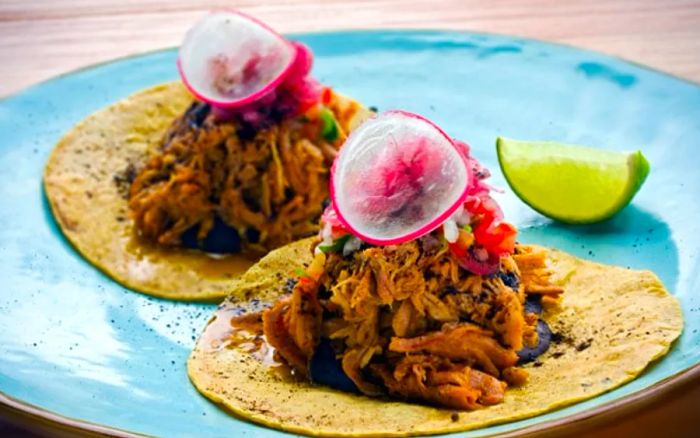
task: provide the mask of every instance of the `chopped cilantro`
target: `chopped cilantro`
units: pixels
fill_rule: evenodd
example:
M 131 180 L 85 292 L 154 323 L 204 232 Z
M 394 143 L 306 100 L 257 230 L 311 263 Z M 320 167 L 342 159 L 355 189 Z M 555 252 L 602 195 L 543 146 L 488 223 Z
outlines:
M 310 274 L 307 273 L 304 269 L 298 268 L 294 271 L 297 276 L 302 277 L 311 278 Z
M 324 139 L 331 142 L 335 141 L 339 135 L 339 131 L 338 127 L 337 122 L 333 114 L 329 109 L 324 108 L 320 111 L 319 115 L 323 123 L 323 126 L 321 134 Z
M 332 244 L 328 245 L 321 245 L 317 248 L 325 253 L 336 252 L 341 252 L 346 242 L 350 239 L 351 235 L 347 234 L 334 240 Z

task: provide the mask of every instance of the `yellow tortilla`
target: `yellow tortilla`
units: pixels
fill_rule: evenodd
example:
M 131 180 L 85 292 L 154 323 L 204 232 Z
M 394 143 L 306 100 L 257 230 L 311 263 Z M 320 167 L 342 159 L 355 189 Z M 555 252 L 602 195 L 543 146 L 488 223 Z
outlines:
M 209 300 L 220 299 L 228 295 L 236 278 L 257 261 L 258 257 L 237 255 L 215 258 L 196 250 L 163 248 L 143 241 L 136 236 L 128 211 L 126 194 L 129 186 L 127 173 L 137 171 L 160 145 L 163 136 L 170 125 L 192 103 L 193 98 L 178 81 L 147 89 L 93 114 L 81 122 L 63 137 L 53 151 L 46 165 L 44 176 L 44 187 L 55 218 L 66 237 L 87 260 L 118 282 L 134 290 L 165 298 L 185 300 Z M 333 109 L 342 128 L 347 132 L 367 116 L 368 111 L 358 103 L 335 93 L 338 104 Z
M 212 348 L 212 331 L 217 319 L 213 318 L 187 362 L 190 379 L 201 393 L 246 419 L 285 431 L 315 435 L 352 436 L 399 436 L 433 434 L 462 431 L 534 416 L 601 394 L 634 379 L 651 362 L 665 355 L 682 330 L 683 320 L 680 305 L 652 272 L 631 270 L 586 261 L 556 250 L 548 250 L 549 262 L 555 274 L 553 280 L 566 288 L 558 310 L 546 309 L 544 317 L 554 332 L 565 335 L 566 342 L 553 343 L 548 351 L 535 362 L 525 366 L 530 375 L 526 386 L 508 389 L 503 403 L 474 411 L 461 411 L 456 416 L 454 410 L 355 395 L 303 382 L 296 382 L 274 371 L 269 361 L 261 361 L 240 348 Z M 292 247 L 285 247 L 274 254 L 278 265 L 285 259 L 298 261 L 298 252 Z M 239 303 L 230 298 L 217 310 L 218 319 L 223 321 Z M 270 297 L 282 292 L 284 279 L 269 284 Z M 245 289 L 245 280 L 255 280 L 243 278 L 239 287 Z

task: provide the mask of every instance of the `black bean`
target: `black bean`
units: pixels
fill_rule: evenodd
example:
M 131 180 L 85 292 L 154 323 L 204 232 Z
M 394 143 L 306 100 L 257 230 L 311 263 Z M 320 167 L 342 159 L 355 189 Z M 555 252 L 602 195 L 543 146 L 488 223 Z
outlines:
M 519 359 L 518 364 L 522 364 L 534 361 L 539 356 L 546 352 L 550 345 L 552 332 L 548 325 L 544 321 L 540 319 L 537 324 L 538 344 L 532 348 L 526 347 L 517 352 Z

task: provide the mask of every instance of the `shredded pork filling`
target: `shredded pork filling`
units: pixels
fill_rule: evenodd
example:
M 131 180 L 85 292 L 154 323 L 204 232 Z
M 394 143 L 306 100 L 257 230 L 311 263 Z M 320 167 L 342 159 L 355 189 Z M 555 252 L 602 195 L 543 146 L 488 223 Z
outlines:
M 518 244 L 514 255 L 502 257 L 500 272 L 490 276 L 474 275 L 459 266 L 447 248 L 423 248 L 418 240 L 393 246 L 363 248 L 346 257 L 336 253 L 318 255 L 309 269 L 311 275 L 301 277 L 289 295 L 264 313 L 264 332 L 269 343 L 277 349 L 277 354 L 298 372 L 309 378 L 309 364 L 322 337 L 332 341 L 343 371 L 365 395 L 389 394 L 395 397 L 466 410 L 502 402 L 507 386 L 524 384 L 527 372 L 516 365 L 518 361 L 517 350 L 537 344 L 537 315 L 523 310 L 527 294 L 539 294 L 555 301 L 563 289 L 550 283 L 550 271 L 546 268 L 545 252 Z
M 321 135 L 322 120 L 308 115 L 277 120 L 262 129 L 253 130 L 237 121 L 220 121 L 212 114 L 207 104 L 196 102 L 170 128 L 159 151 L 151 157 L 135 178 L 129 191 L 129 208 L 138 233 L 148 240 L 164 245 L 179 245 L 183 232 L 198 225 L 197 238 L 203 240 L 212 228 L 216 217 L 237 231 L 246 249 L 265 251 L 317 232 L 317 224 L 327 192 L 329 169 L 343 137 L 331 142 L 325 141 Z M 255 240 L 248 238 L 247 230 L 255 230 Z

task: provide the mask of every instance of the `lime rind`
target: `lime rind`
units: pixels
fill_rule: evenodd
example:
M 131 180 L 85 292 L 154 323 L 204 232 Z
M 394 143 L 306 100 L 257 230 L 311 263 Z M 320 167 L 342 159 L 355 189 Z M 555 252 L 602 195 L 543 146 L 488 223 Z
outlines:
M 650 171 L 650 164 L 641 151 L 629 152 L 615 152 L 583 146 L 570 145 L 553 142 L 522 141 L 498 137 L 496 146 L 500 167 L 510 187 L 521 200 L 538 212 L 550 218 L 566 223 L 585 224 L 603 221 L 612 217 L 629 204 L 644 183 Z
M 637 169 L 637 171 L 631 173 L 637 177 L 632 179 L 631 180 L 632 185 L 630 189 L 632 195 L 631 200 L 641 187 L 645 181 L 650 171 L 651 167 L 649 162 L 640 150 L 638 150 L 630 155 L 630 166 Z

